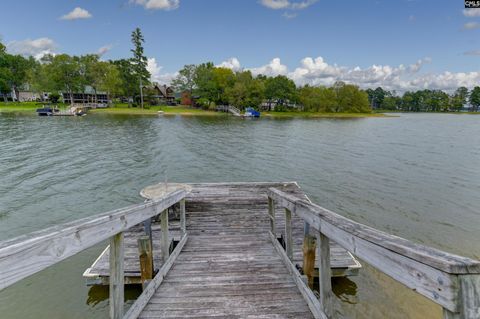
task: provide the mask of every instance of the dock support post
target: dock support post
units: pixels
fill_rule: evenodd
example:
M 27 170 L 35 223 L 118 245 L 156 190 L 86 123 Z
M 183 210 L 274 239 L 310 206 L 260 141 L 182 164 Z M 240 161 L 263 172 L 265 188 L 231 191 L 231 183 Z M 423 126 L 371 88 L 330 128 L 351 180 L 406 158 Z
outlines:
M 140 263 L 141 280 L 142 284 L 142 288 L 145 289 L 151 279 L 153 279 L 153 261 L 152 242 L 148 236 L 141 236 L 138 240 L 139 259 Z
M 185 203 L 185 199 L 182 199 L 180 202 L 180 218 L 181 236 L 183 237 L 186 233 L 186 218 Z
M 314 272 L 315 268 L 316 248 L 316 242 L 315 237 L 310 235 L 311 234 L 306 234 L 304 238 L 303 247 L 303 273 L 307 276 L 308 280 L 308 285 L 312 290 L 314 287 Z
M 109 297 L 110 315 L 110 319 L 122 319 L 124 312 L 124 237 L 122 232 L 111 237 L 110 244 L 109 264 L 110 270 Z
M 466 275 L 458 275 L 459 286 L 460 286 L 458 298 L 459 307 L 459 311 L 455 313 L 443 308 L 443 315 L 444 319 L 467 319 L 480 318 L 480 275 L 474 274 L 468 274 Z
M 269 197 L 268 200 L 268 210 L 270 222 L 270 229 L 271 233 L 275 236 L 276 239 L 276 230 L 275 211 L 275 204 L 272 198 Z
M 330 245 L 329 238 L 320 232 L 318 232 L 317 237 L 317 242 L 319 261 L 319 286 L 320 300 L 321 307 L 328 318 L 333 318 L 332 292 L 331 281 L 330 249 Z
M 161 241 L 161 245 L 163 260 L 164 264 L 166 262 L 169 256 L 170 243 L 169 240 L 168 213 L 168 209 L 165 210 L 161 212 L 161 234 L 162 238 Z
M 292 229 L 292 213 L 289 209 L 285 208 L 285 241 L 286 253 L 289 259 L 292 260 L 293 258 L 293 250 Z

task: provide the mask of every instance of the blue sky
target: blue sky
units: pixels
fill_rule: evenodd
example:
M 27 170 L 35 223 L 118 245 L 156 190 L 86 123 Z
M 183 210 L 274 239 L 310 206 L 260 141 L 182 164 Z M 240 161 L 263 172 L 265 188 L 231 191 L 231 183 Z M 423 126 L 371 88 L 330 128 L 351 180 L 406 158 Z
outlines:
M 480 43 L 480 12 L 474 11 L 464 12 L 463 1 L 441 0 L 345 0 L 341 1 L 323 0 L 113 0 L 105 1 L 87 0 L 64 1 L 2 0 L 3 13 L 0 19 L 0 35 L 10 52 L 39 55 L 45 52 L 80 54 L 97 52 L 102 48 L 104 60 L 130 56 L 130 32 L 137 26 L 141 28 L 146 39 L 145 50 L 151 62 L 150 68 L 158 81 L 167 81 L 185 64 L 211 61 L 217 64 L 228 61 L 224 66 L 251 69 L 255 73 L 286 74 L 300 84 L 328 84 L 338 79 L 364 86 L 382 85 L 399 90 L 420 86 L 450 90 L 456 85 L 472 85 L 479 79 Z

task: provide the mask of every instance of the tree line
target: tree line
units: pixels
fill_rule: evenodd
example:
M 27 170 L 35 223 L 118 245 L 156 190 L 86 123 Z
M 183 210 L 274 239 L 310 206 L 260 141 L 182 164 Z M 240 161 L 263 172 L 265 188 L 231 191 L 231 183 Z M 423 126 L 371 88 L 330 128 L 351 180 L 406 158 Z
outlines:
M 79 56 L 72 56 L 67 54 L 45 55 L 38 60 L 31 56 L 27 58 L 20 55 L 8 54 L 5 46 L 0 42 L 0 92 L 6 101 L 8 92 L 15 92 L 17 96 L 19 91 L 25 89 L 37 92 L 53 92 L 50 96 L 51 100 L 58 100 L 58 92 L 65 92 L 71 95 L 76 92 L 84 92 L 86 86 L 90 86 L 94 92 L 103 91 L 112 96 L 138 96 L 140 92 L 140 83 L 148 86 L 150 79 L 150 74 L 147 69 L 147 59 L 144 54 L 143 49 L 144 40 L 141 30 L 137 28 L 132 33 L 131 38 L 133 46 L 131 58 L 103 61 L 98 54 L 90 54 Z
M 366 89 L 371 107 L 375 109 L 410 112 L 458 112 L 464 109 L 468 109 L 474 112 L 478 112 L 480 105 L 480 87 L 476 86 L 470 91 L 465 87 L 460 87 L 450 94 L 440 90 L 429 90 L 407 91 L 401 96 L 396 94 L 395 91 L 389 91 L 379 87 L 375 89 Z
M 235 72 L 229 68 L 217 67 L 211 62 L 195 65 L 185 65 L 179 72 L 178 76 L 171 82 L 176 91 L 189 92 L 192 96 L 197 97 L 196 103 L 205 108 L 212 108 L 218 105 L 230 104 L 242 109 L 248 107 L 261 107 L 270 111 L 274 106 L 276 111 L 280 111 L 294 108 L 306 111 L 321 112 L 371 112 L 367 94 L 354 85 L 338 82 L 331 87 L 317 86 L 305 86 L 297 87 L 294 81 L 283 75 L 272 77 L 261 75 L 253 76 L 249 70 Z

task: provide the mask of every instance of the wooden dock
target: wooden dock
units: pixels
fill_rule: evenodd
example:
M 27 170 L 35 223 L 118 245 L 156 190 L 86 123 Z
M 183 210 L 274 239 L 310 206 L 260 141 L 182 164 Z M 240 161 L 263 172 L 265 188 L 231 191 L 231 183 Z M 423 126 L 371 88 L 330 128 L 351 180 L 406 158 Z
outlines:
M 269 216 L 265 213 L 268 209 L 267 190 L 271 187 L 279 188 L 290 194 L 309 200 L 305 194 L 295 182 L 288 183 L 210 183 L 184 184 L 189 190 L 186 200 L 187 228 L 190 236 L 207 236 L 213 245 L 227 236 L 267 236 L 270 223 Z M 125 233 L 125 258 L 124 267 L 126 284 L 141 284 L 137 239 L 146 234 L 143 225 L 138 225 Z M 348 251 L 332 241 L 330 250 L 332 274 L 335 277 L 357 275 L 361 265 Z M 107 247 L 95 262 L 83 273 L 88 285 L 109 284 L 109 248 Z M 303 255 L 302 248 L 304 236 L 304 223 L 299 217 L 293 216 L 292 227 L 294 243 L 293 260 L 300 267 L 303 261 Z M 152 223 L 154 267 L 159 269 L 162 264 L 162 253 L 160 245 L 161 232 L 159 221 Z M 171 214 L 169 234 L 171 240 L 178 242 L 181 236 L 179 219 Z M 141 192 L 145 198 L 154 198 L 158 188 L 164 191 L 164 184 L 149 186 Z M 284 215 L 278 206 L 277 213 L 278 228 L 284 227 Z M 317 278 L 319 258 L 316 262 Z M 171 189 L 176 189 L 175 184 L 170 184 Z
M 310 202 L 295 183 L 223 183 L 219 184 L 178 184 L 169 186 L 155 185 L 141 191 L 148 201 L 0 242 L 0 290 L 88 248 L 109 239 L 111 248 L 104 252 L 87 275 L 94 274 L 100 284 L 108 280 L 110 319 L 156 318 L 311 318 L 334 319 L 331 280 L 335 257 L 342 266 L 348 264 L 337 253 L 347 258 L 348 262 L 356 261 L 347 250 L 380 271 L 442 307 L 444 319 L 480 319 L 480 261 L 448 253 L 391 235 L 348 219 Z M 143 291 L 136 301 L 126 310 L 124 303 L 124 282 L 138 276 L 134 258 L 140 260 L 140 275 Z M 303 240 L 303 257 L 299 252 Z M 159 218 L 159 224 L 150 222 Z M 318 285 L 313 279 L 318 276 Z M 143 232 L 153 236 L 142 236 Z

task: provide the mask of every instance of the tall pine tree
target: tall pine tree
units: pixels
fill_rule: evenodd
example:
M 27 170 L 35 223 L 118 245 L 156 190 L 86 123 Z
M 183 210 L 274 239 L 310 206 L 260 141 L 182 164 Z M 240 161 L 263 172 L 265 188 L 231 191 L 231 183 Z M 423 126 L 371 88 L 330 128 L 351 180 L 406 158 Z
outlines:
M 141 91 L 143 85 L 149 84 L 150 74 L 147 69 L 147 65 L 148 61 L 146 56 L 144 55 L 144 51 L 143 44 L 145 41 L 141 31 L 138 27 L 132 32 L 131 39 L 134 48 L 130 50 L 133 54 L 132 63 L 135 74 L 139 81 L 139 86 Z M 142 109 L 143 107 L 143 100 L 142 102 Z

